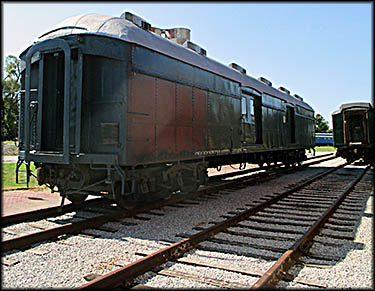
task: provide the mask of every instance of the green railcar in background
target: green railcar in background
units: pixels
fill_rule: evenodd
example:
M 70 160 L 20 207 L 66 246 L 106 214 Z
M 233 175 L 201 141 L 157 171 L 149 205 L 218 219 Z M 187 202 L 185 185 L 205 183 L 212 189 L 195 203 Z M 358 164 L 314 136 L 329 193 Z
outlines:
M 337 149 L 337 156 L 340 156 L 350 161 L 362 158 L 366 161 L 374 162 L 374 109 L 370 103 L 359 102 L 357 103 L 352 103 L 342 104 L 338 110 L 332 113 L 333 131 L 333 137 L 334 145 Z

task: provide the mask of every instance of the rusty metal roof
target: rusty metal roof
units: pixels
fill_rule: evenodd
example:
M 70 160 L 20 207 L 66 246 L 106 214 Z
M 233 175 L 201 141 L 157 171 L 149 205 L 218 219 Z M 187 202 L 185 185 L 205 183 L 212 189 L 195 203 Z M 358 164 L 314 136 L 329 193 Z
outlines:
M 251 87 L 257 90 L 277 97 L 293 104 L 297 104 L 308 109 L 313 110 L 308 104 L 265 84 L 254 78 L 239 72 L 208 57 L 200 55 L 193 51 L 171 41 L 165 39 L 149 31 L 140 28 L 131 22 L 121 17 L 114 17 L 97 14 L 85 14 L 66 19 L 53 27 L 47 32 L 43 34 L 36 40 L 37 42 L 52 38 L 73 34 L 88 34 L 93 33 L 121 39 L 128 42 L 137 44 L 171 57 L 193 65 L 235 81 L 239 82 L 243 86 Z

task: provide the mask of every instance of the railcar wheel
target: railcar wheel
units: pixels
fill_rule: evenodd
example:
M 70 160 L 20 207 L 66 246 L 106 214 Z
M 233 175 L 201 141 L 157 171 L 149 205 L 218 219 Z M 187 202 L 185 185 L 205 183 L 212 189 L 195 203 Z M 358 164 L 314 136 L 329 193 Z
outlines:
M 129 201 L 124 196 L 120 194 L 115 197 L 115 199 L 117 206 L 121 208 L 122 209 L 129 209 L 130 207 L 131 206 Z
M 181 174 L 182 183 L 180 183 L 180 189 L 183 193 L 187 193 L 196 191 L 198 189 L 199 185 L 195 177 L 194 177 L 192 172 L 188 171 L 184 172 Z
M 272 162 L 270 161 L 268 161 L 266 162 L 267 168 L 272 169 L 273 167 Z
M 147 202 L 151 202 L 163 199 L 166 199 L 170 197 L 171 195 L 170 191 L 169 191 L 165 189 L 161 189 L 161 190 L 153 192 L 150 192 L 145 194 L 144 193 L 142 197 L 144 198 L 143 200 Z
M 181 186 L 181 191 L 184 193 L 188 193 L 193 192 L 197 190 L 199 186 L 197 182 L 194 182 L 190 180 L 188 181 L 184 180 L 184 184 L 182 188 Z
M 199 172 L 199 185 L 205 185 L 209 179 L 208 174 L 208 170 L 206 169 L 204 169 Z M 246 163 L 245 166 L 246 168 Z
M 285 168 L 289 168 L 291 163 L 290 158 L 289 160 L 288 158 L 284 160 L 283 163 L 285 166 Z
M 118 206 L 123 209 L 129 209 L 143 202 L 148 203 L 167 198 L 171 195 L 171 191 L 165 188 L 166 187 L 156 186 L 156 191 L 145 193 L 140 193 L 138 192 L 130 194 L 125 195 L 121 195 L 121 183 L 117 183 L 115 187 L 115 200 Z M 131 189 L 131 184 L 129 182 L 125 184 L 125 193 L 130 193 Z M 138 188 L 136 184 L 135 186 L 136 190 Z
M 76 204 L 81 204 L 85 201 L 88 196 L 89 195 L 79 194 L 71 193 L 73 194 L 67 194 L 66 197 L 71 203 Z
M 130 209 L 136 200 L 135 194 L 123 195 L 121 195 L 121 182 L 117 182 L 114 188 L 115 193 L 114 194 L 115 201 L 117 205 L 118 206 L 123 209 Z M 131 187 L 130 182 L 126 182 L 125 185 L 125 193 L 128 192 L 130 192 Z
M 151 202 L 168 198 L 172 195 L 171 186 L 167 183 L 163 182 L 162 178 L 160 176 L 155 183 L 154 185 L 155 185 L 151 191 L 147 193 L 141 194 L 141 200 L 147 202 Z

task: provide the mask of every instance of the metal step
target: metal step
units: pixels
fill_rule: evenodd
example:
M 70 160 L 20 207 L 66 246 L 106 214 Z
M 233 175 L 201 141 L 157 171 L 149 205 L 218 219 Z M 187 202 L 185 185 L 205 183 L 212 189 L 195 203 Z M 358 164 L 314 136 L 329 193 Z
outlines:
M 16 172 L 16 183 L 19 184 L 27 184 L 27 187 L 29 187 L 30 177 L 31 173 L 30 169 L 30 165 L 23 160 L 18 159 L 20 160 L 17 161 Z M 26 166 L 26 169 L 20 169 L 23 164 Z M 26 173 L 22 175 L 21 176 L 21 180 L 19 176 L 20 173 Z

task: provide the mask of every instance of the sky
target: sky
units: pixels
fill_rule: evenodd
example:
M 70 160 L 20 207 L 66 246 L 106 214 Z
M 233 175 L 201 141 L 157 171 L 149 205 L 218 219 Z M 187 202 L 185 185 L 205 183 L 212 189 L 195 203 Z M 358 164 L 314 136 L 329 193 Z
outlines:
M 32 44 L 36 38 L 64 19 L 81 14 L 94 13 L 118 17 L 124 12 L 128 11 L 141 17 L 155 27 L 164 28 L 184 27 L 191 29 L 191 41 L 206 49 L 208 57 L 226 65 L 234 62 L 245 68 L 248 75 L 257 78 L 262 76 L 271 81 L 276 88 L 282 86 L 301 97 L 332 126 L 331 113 L 339 108 L 341 104 L 352 102 L 373 102 L 372 67 L 373 6 L 372 2 L 207 2 L 55 2 L 32 2 L 2 1 L 2 67 L 6 56 L 11 55 L 17 56 Z

